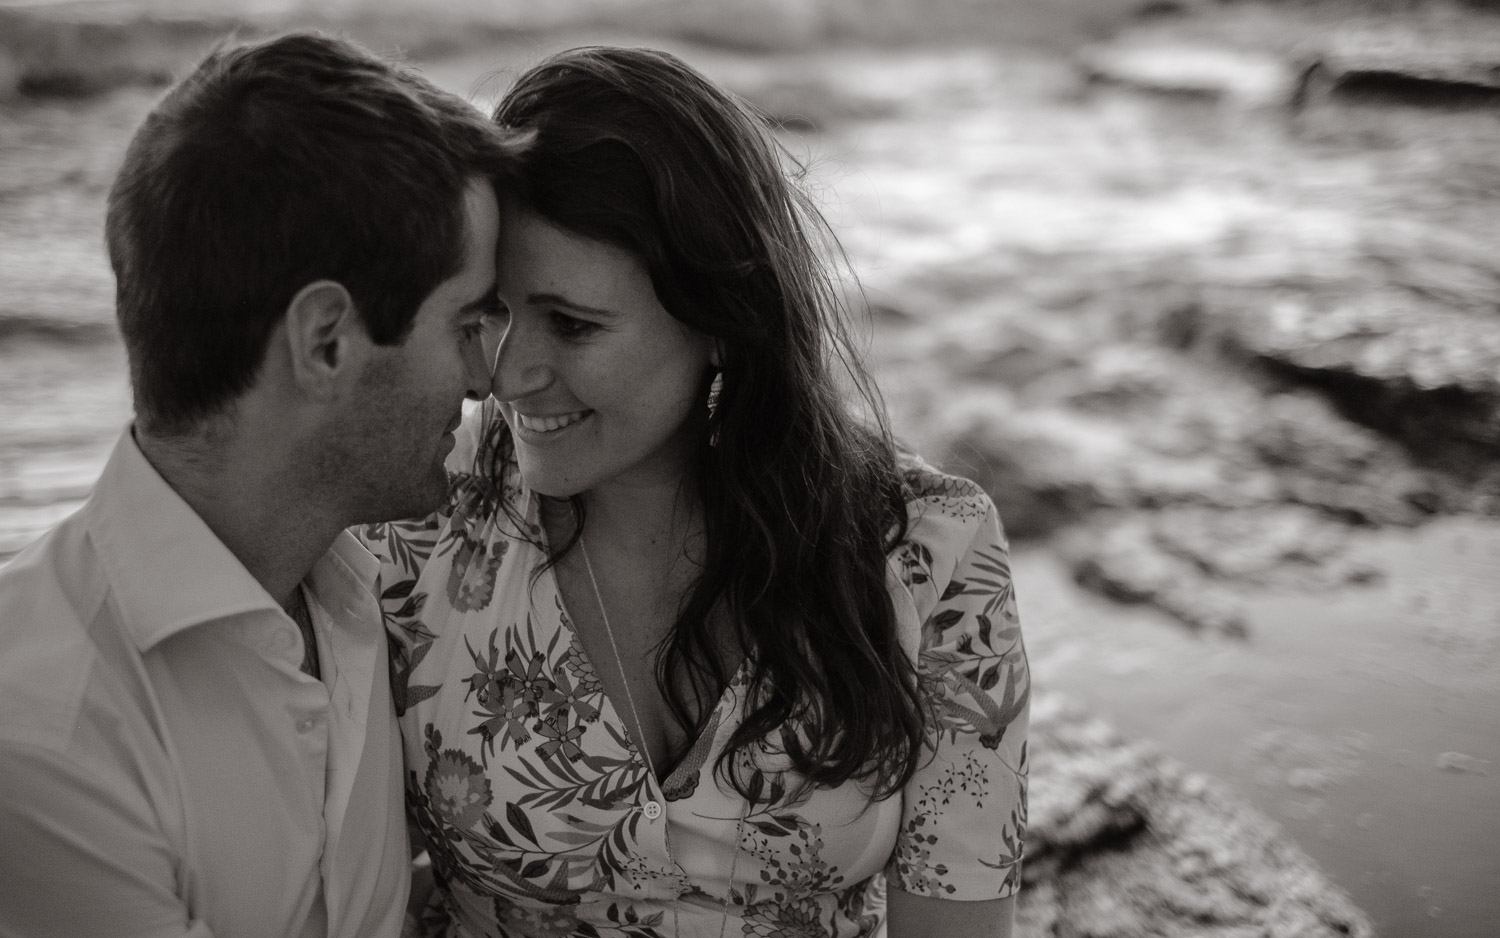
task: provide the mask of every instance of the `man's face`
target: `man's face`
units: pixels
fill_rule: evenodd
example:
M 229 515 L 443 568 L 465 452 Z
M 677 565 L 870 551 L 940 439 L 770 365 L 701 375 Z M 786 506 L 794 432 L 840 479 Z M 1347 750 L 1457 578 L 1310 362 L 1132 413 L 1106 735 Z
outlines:
M 483 320 L 495 311 L 495 264 L 499 209 L 490 183 L 475 179 L 464 196 L 466 235 L 463 265 L 455 275 L 435 288 L 418 309 L 410 335 L 398 346 L 376 347 L 371 363 L 359 379 L 359 393 L 340 422 L 345 435 L 343 480 L 336 480 L 345 492 L 360 494 L 351 507 L 356 524 L 425 515 L 440 506 L 448 488 L 443 460 L 452 449 L 465 398 L 481 399 L 488 394 L 489 372 L 480 337 Z

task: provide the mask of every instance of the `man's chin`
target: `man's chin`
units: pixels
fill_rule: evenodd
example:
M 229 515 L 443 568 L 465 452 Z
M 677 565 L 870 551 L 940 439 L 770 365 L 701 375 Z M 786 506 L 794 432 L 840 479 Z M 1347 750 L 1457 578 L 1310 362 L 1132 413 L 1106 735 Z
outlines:
M 424 480 L 422 484 L 399 492 L 393 491 L 388 493 L 372 522 L 396 521 L 427 517 L 442 508 L 448 500 L 450 482 L 447 472 L 440 466 L 435 473 Z
M 419 510 L 413 514 L 424 516 L 439 510 L 449 499 L 451 484 L 451 479 L 446 469 L 439 464 L 415 500 L 419 502 Z

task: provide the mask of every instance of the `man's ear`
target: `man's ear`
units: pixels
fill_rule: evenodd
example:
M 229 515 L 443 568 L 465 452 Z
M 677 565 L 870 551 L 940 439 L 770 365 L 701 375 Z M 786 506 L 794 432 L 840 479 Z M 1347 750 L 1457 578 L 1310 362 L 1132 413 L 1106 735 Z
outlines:
M 327 397 L 333 394 L 340 376 L 359 364 L 370 341 L 352 297 L 342 284 L 329 280 L 320 280 L 307 285 L 297 292 L 289 304 L 285 320 L 292 376 L 299 388 L 314 396 Z

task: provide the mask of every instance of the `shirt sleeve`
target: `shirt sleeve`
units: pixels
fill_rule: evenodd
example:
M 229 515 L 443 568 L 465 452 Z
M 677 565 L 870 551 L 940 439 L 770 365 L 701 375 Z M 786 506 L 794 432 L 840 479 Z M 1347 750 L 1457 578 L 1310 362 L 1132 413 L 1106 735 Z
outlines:
M 1031 679 L 1021 635 L 1006 543 L 994 504 L 978 491 L 953 510 L 954 499 L 941 499 L 929 507 L 935 518 L 915 523 L 910 540 L 915 598 L 922 624 L 917 663 L 934 749 L 904 790 L 901 829 L 888 873 L 892 887 L 926 897 L 961 900 L 998 899 L 1016 894 L 1020 884 L 1020 866 L 1027 819 L 1027 738 Z
M 0 938 L 72 938 L 83 935 L 107 935 L 127 938 L 212 938 L 206 923 L 195 921 L 178 893 L 174 855 L 155 824 L 151 809 L 133 786 L 121 779 L 109 780 L 61 754 L 36 745 L 0 740 L 0 893 Z

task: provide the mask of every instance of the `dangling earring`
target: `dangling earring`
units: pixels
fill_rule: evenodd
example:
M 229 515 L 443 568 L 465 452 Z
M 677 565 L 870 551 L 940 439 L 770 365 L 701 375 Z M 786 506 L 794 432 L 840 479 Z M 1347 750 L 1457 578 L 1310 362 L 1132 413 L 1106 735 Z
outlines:
M 717 371 L 711 382 L 706 403 L 711 424 L 716 413 L 723 385 L 723 371 Z M 716 446 L 718 441 L 718 427 L 714 426 L 710 434 L 709 446 Z

